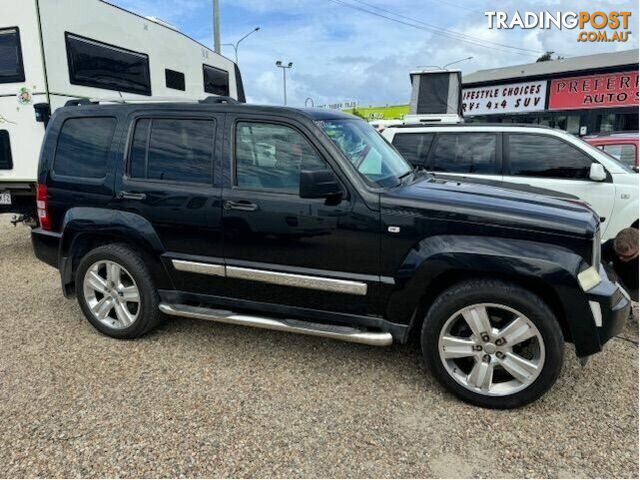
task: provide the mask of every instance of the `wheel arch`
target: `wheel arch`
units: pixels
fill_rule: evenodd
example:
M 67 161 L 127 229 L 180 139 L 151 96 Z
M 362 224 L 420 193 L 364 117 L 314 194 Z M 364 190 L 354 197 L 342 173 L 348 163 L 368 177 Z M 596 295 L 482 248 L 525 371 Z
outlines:
M 75 295 L 75 272 L 82 258 L 90 251 L 100 246 L 116 243 L 128 246 L 143 258 L 156 282 L 158 288 L 173 288 L 170 277 L 160 258 L 164 252 L 164 248 L 152 225 L 141 216 L 131 212 L 114 212 L 101 209 L 88 208 L 86 209 L 73 209 L 68 212 L 63 223 L 63 232 L 59 255 L 59 262 L 64 293 L 67 297 Z

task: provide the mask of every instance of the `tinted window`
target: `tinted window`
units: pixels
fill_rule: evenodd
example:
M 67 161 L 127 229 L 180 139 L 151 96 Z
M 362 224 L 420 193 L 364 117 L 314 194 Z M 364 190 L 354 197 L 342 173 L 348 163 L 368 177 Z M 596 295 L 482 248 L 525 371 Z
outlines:
M 279 125 L 241 122 L 237 125 L 236 134 L 236 167 L 237 185 L 241 187 L 257 189 L 279 190 L 291 193 L 297 193 L 299 189 L 299 175 L 301 169 L 310 170 L 316 170 L 327 169 L 326 165 L 313 148 L 301 134 L 291 128 Z
M 13 168 L 9 132 L 4 130 L 0 130 L 0 170 L 10 170 Z
M 555 178 L 588 179 L 592 159 L 582 152 L 561 140 L 549 136 L 529 134 L 509 134 L 508 139 L 508 152 L 511 175 Z
M 392 143 L 404 157 L 408 162 L 415 166 L 425 166 L 426 164 L 427 156 L 435 135 L 432 133 L 407 133 L 395 135 Z
M 205 92 L 217 95 L 225 96 L 229 96 L 229 76 L 228 72 L 212 67 L 205 65 L 203 66 L 204 78 L 204 88 Z
M 428 168 L 437 172 L 447 172 L 481 174 L 494 174 L 498 173 L 496 154 L 497 136 L 492 133 L 470 133 L 439 133 Z
M 178 90 L 185 91 L 185 76 L 183 73 L 168 69 L 165 69 L 166 86 L 169 88 Z
M 144 95 L 151 95 L 151 90 L 149 70 L 149 60 L 147 55 L 130 51 L 73 35 L 67 33 L 66 38 L 70 80 L 72 84 L 80 85 L 116 91 L 134 93 Z
M 16 27 L 9 29 L 4 29 L 0 30 L 0 83 L 4 83 L 23 82 L 25 79 L 22 58 L 19 31 Z
M 88 178 L 105 178 L 108 155 L 116 125 L 116 118 L 102 117 L 104 118 L 83 118 L 69 119 L 65 121 L 59 135 L 54 164 L 54 173 L 59 175 Z
M 636 161 L 636 149 L 635 145 L 629 144 L 617 144 L 613 145 L 604 145 L 604 151 L 617 159 L 621 162 L 626 165 L 635 165 Z
M 137 122 L 131 149 L 129 173 L 132 178 L 170 181 L 174 182 L 211 184 L 213 172 L 213 158 L 215 123 L 211 120 L 173 119 L 144 119 Z

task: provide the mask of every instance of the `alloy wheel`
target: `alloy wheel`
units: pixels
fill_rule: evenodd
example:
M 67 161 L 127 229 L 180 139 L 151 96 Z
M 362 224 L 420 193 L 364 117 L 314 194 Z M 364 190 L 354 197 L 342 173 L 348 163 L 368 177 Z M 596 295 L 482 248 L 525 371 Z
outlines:
M 94 263 L 86 272 L 83 283 L 84 298 L 94 318 L 110 328 L 119 330 L 128 328 L 136 321 L 140 312 L 141 302 L 139 289 L 134 279 L 124 267 L 112 260 L 102 260 Z
M 510 395 L 523 390 L 532 384 L 542 371 L 545 359 L 544 342 L 539 330 L 532 321 L 519 311 L 504 305 L 483 303 L 468 306 L 459 310 L 448 319 L 441 330 L 438 343 L 439 355 L 442 362 L 449 375 L 468 390 L 485 395 L 494 396 Z

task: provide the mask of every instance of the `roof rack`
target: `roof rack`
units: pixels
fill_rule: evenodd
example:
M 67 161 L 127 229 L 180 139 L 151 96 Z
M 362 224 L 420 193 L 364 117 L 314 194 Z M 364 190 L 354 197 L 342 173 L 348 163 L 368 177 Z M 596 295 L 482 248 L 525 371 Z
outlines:
M 188 103 L 211 104 L 240 104 L 241 102 L 229 96 L 208 96 L 204 98 L 178 97 L 174 97 L 130 98 L 119 96 L 118 97 L 86 98 L 73 99 L 66 102 L 64 106 L 78 106 L 89 105 L 112 104 L 172 103 Z

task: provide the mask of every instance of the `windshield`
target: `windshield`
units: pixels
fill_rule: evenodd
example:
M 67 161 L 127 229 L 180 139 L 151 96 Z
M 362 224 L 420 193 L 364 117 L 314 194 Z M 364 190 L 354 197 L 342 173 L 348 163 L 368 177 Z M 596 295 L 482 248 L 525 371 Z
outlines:
M 412 168 L 401 155 L 378 134 L 369 124 L 357 119 L 335 119 L 333 120 L 325 120 L 317 122 L 327 135 L 340 149 L 347 158 L 362 175 L 369 180 L 381 186 L 397 185 L 400 178 L 411 172 Z

